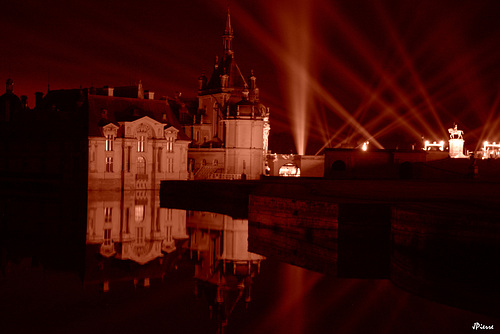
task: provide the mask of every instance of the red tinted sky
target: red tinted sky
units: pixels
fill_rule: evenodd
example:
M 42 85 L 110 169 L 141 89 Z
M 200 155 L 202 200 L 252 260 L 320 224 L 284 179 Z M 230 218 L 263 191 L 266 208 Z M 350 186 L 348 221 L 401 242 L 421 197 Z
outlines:
M 156 96 L 171 95 L 180 90 L 185 96 L 195 96 L 198 77 L 203 70 L 210 74 L 216 54 L 221 55 L 226 9 L 230 4 L 235 37 L 234 46 L 237 61 L 246 76 L 253 68 L 261 90 L 261 98 L 271 109 L 271 124 L 273 131 L 278 132 L 291 128 L 289 116 L 311 125 L 302 136 L 320 142 L 331 136 L 345 121 L 348 113 L 368 131 L 361 131 L 354 126 L 349 127 L 332 143 L 338 143 L 352 135 L 352 141 L 361 140 L 366 133 L 375 134 L 380 141 L 402 134 L 409 143 L 421 135 L 429 137 L 442 135 L 456 121 L 470 138 L 499 132 L 498 113 L 494 103 L 499 91 L 500 65 L 500 2 L 496 0 L 470 1 L 448 0 L 407 1 L 403 0 L 303 1 L 298 0 L 210 1 L 193 0 L 187 1 L 35 1 L 17 0 L 3 6 L 0 18 L 2 52 L 0 56 L 0 78 L 8 79 L 9 72 L 15 83 L 15 94 L 28 96 L 32 106 L 35 91 L 46 91 L 48 82 L 51 89 L 128 85 L 141 79 L 145 88 L 156 92 Z M 304 87 L 309 91 L 305 94 L 307 118 L 298 118 L 293 110 L 296 94 L 289 83 L 303 80 L 304 76 L 296 75 L 305 68 L 310 75 Z

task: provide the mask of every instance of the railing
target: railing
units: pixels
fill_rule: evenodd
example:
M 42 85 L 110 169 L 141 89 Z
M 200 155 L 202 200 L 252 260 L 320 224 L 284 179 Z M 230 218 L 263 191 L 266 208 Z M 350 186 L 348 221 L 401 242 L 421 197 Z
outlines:
M 211 166 L 205 165 L 206 166 L 202 166 L 196 173 L 195 172 L 194 179 L 206 179 L 211 178 L 211 175 L 220 167 L 215 166 Z
M 213 173 L 207 178 L 211 179 L 215 179 L 234 180 L 240 180 L 241 178 L 241 174 L 233 174 L 217 173 Z

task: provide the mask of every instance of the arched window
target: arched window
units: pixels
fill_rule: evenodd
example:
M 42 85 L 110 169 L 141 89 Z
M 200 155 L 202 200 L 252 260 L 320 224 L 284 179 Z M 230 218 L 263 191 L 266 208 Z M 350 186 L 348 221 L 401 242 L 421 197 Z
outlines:
M 213 166 L 218 166 L 218 161 L 219 160 L 215 159 L 213 161 Z
M 146 162 L 144 157 L 140 156 L 137 159 L 137 174 L 146 174 Z

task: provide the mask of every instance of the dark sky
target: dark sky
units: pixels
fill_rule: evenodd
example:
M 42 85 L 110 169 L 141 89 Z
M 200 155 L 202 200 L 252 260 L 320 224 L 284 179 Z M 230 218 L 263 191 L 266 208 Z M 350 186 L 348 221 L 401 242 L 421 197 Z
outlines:
M 31 107 L 34 102 L 33 92 L 54 89 L 127 85 L 142 80 L 145 88 L 154 91 L 157 97 L 182 92 L 184 96 L 196 96 L 197 79 L 203 70 L 210 74 L 215 56 L 221 54 L 226 11 L 230 5 L 235 38 L 234 47 L 237 62 L 246 76 L 253 68 L 261 93 L 261 100 L 271 108 L 271 126 L 274 133 L 289 131 L 313 154 L 328 138 L 332 138 L 331 146 L 368 139 L 379 142 L 386 147 L 400 143 L 416 143 L 422 135 L 431 140 L 446 139 L 447 129 L 456 121 L 465 132 L 466 144 L 474 148 L 477 141 L 485 139 L 500 141 L 497 100 L 500 84 L 500 2 L 496 0 L 430 0 L 412 1 L 398 0 L 364 1 L 301 0 L 129 1 L 36 1 L 16 0 L 4 5 L 0 15 L 1 42 L 0 72 L 5 81 L 9 75 L 14 79 L 16 95 L 28 95 Z

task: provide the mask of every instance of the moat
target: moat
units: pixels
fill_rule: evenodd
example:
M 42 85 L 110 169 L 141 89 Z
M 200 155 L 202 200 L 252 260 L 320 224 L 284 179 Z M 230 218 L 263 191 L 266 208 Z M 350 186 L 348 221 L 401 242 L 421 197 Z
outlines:
M 309 185 L 312 195 L 301 192 L 302 196 L 276 196 L 298 186 L 290 183 L 254 190 L 248 207 L 221 206 L 210 212 L 203 207 L 212 201 L 191 201 L 181 206 L 182 195 L 170 204 L 155 191 L 109 192 L 88 192 L 86 199 L 74 200 L 54 191 L 11 192 L 3 197 L 1 246 L 2 252 L 1 290 L 2 332 L 49 332 L 58 333 L 164 331 L 183 333 L 269 333 L 282 332 L 299 333 L 322 332 L 353 333 L 433 333 L 469 331 L 476 322 L 496 329 L 499 324 L 498 251 L 495 214 L 489 219 L 490 211 L 462 207 L 459 216 L 454 213 L 461 201 L 454 204 L 438 202 L 422 203 L 407 192 L 409 199 L 396 209 L 386 206 L 387 200 L 373 206 L 364 199 L 338 201 L 326 200 L 316 186 Z M 443 234 L 443 228 L 453 222 L 459 226 Z M 467 219 L 458 216 L 476 217 L 478 229 Z

